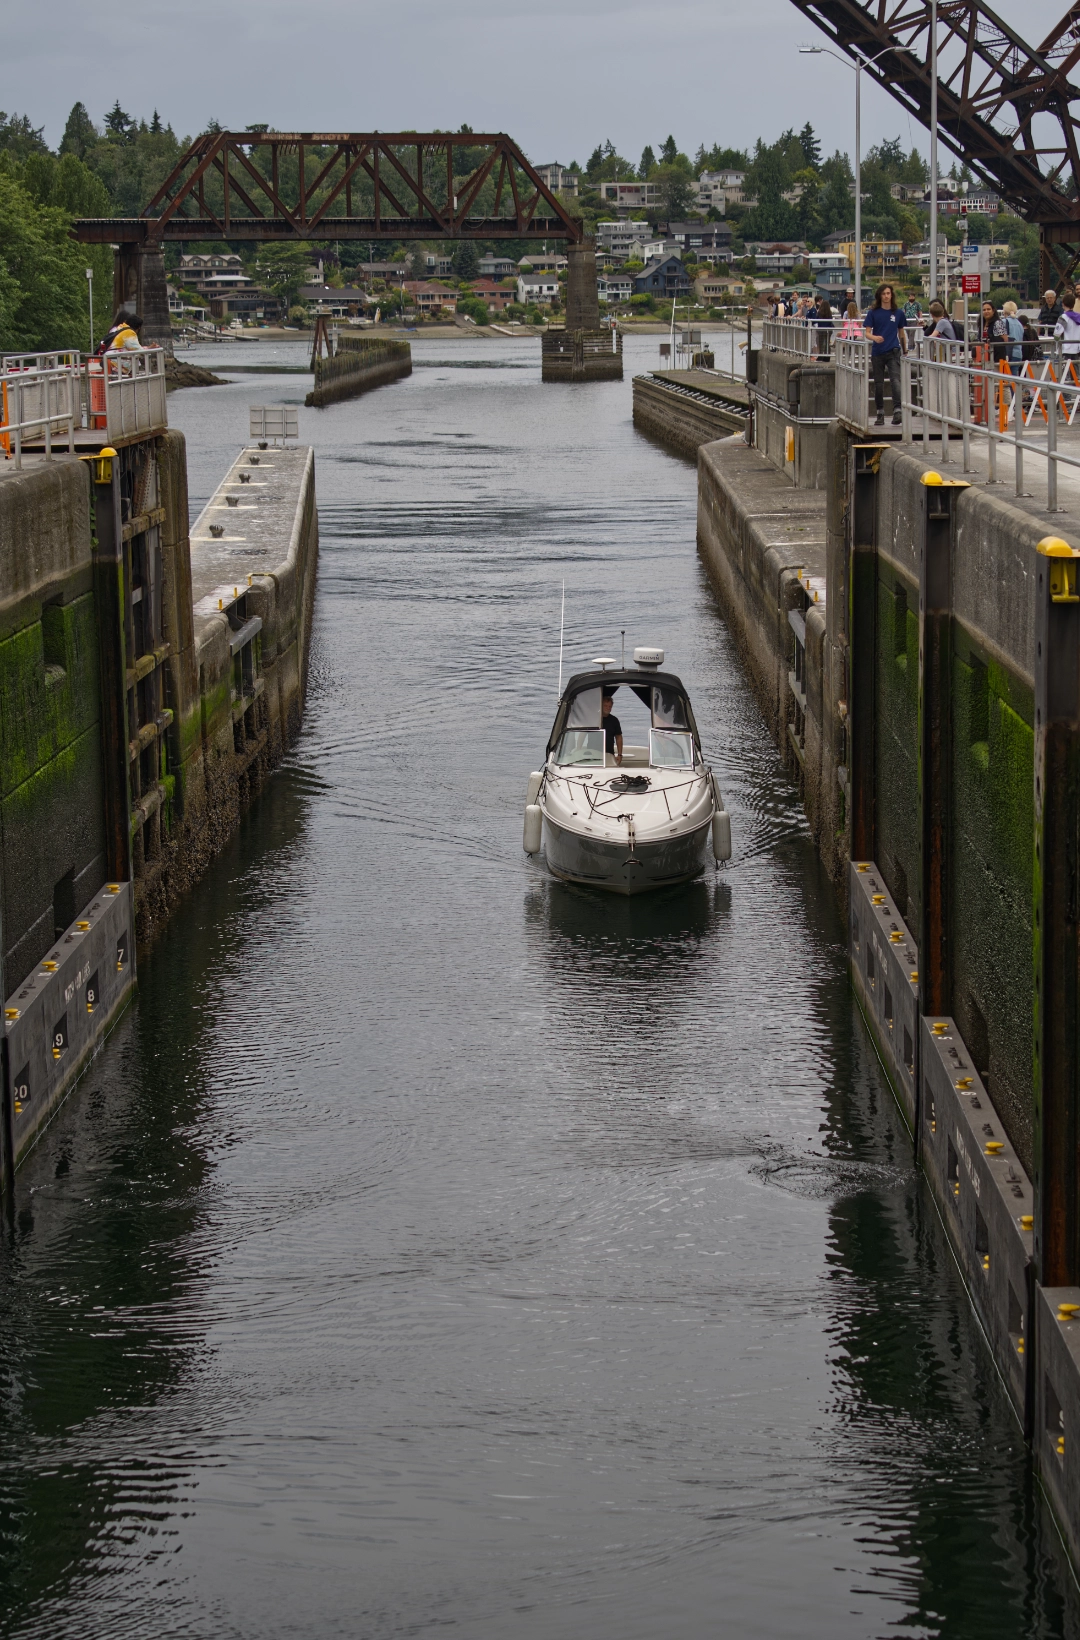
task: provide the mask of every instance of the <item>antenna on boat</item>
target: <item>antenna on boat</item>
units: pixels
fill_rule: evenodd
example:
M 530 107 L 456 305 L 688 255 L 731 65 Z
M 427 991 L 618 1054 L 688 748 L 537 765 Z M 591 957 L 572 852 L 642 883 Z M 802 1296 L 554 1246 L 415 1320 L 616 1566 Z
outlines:
M 559 679 L 558 688 L 558 698 L 561 698 L 562 689 L 561 683 L 563 664 L 563 646 L 565 603 L 565 578 L 562 583 L 562 597 L 560 623 Z
M 625 670 L 625 629 L 621 629 L 621 667 Z

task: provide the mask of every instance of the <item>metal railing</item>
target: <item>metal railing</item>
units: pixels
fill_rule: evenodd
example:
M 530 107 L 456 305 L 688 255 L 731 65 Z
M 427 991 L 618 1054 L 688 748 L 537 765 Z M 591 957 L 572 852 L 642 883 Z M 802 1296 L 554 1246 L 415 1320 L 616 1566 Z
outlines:
M 0 358 L 0 448 L 8 458 L 14 456 L 17 469 L 21 464 L 23 442 L 44 438 L 46 456 L 51 458 L 53 438 L 66 438 L 69 452 L 74 453 L 74 429 L 82 426 L 83 404 L 80 376 L 81 356 L 78 352 L 6 355 Z
M 161 348 L 111 351 L 100 357 L 85 357 L 78 350 L 0 355 L 0 451 L 21 469 L 24 446 L 43 444 L 46 459 L 52 459 L 54 444 L 61 441 L 72 455 L 75 451 L 76 433 L 90 429 L 104 434 L 104 442 L 116 442 L 167 428 L 165 353 Z
M 1059 446 L 1059 434 L 1077 425 L 1080 408 L 1080 358 L 967 363 L 960 358 L 917 354 L 901 361 L 901 410 L 904 441 L 919 439 L 928 451 L 933 430 L 939 439 L 941 464 L 951 463 L 950 435 L 960 434 L 963 471 L 971 471 L 972 437 L 986 438 L 988 482 L 998 484 L 998 447 L 1013 448 L 1016 496 L 1026 496 L 1024 456 L 1033 455 L 1045 460 L 1047 511 L 1058 511 L 1058 478 L 1061 465 L 1080 471 L 1080 440 L 1071 452 Z M 959 354 L 961 344 L 952 344 Z

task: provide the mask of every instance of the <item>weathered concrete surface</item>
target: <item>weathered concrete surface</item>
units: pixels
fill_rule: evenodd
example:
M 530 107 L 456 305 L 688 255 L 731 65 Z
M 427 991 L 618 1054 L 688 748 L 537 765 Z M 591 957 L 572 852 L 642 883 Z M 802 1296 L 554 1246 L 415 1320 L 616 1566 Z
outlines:
M 635 377 L 633 383 L 633 418 L 635 426 L 685 457 L 694 461 L 701 446 L 741 430 L 745 424 L 746 412 L 734 395 L 727 397 L 700 383 L 709 381 L 698 372 L 677 372 Z
M 174 458 L 168 476 L 171 500 L 173 583 L 185 592 L 171 603 L 166 615 L 177 701 L 175 783 L 169 831 L 159 859 L 148 866 L 136 885 L 137 929 L 140 940 L 154 938 L 173 907 L 228 840 L 240 818 L 300 728 L 305 691 L 318 550 L 313 451 L 295 448 L 264 451 L 245 450 L 238 456 L 188 536 L 178 525 L 186 495 L 182 460 Z M 211 534 L 211 524 L 224 530 L 219 540 Z M 227 495 L 237 496 L 237 507 L 228 505 Z
M 97 628 L 91 584 L 92 540 L 91 492 L 86 464 L 67 456 L 28 464 L 22 472 L 0 463 L 0 854 L 2 874 L 3 981 L 6 995 L 48 951 L 58 928 L 64 928 L 103 883 L 105 869 L 102 812 L 102 772 Z
M 755 445 L 801 489 L 827 489 L 828 480 L 828 455 L 830 430 L 835 412 L 835 370 L 831 365 L 769 351 L 757 353 L 757 379 L 752 391 L 754 411 Z
M 822 732 L 834 714 L 826 646 L 827 600 L 825 596 L 826 498 L 820 491 L 799 491 L 760 453 L 736 438 L 703 446 L 699 452 L 698 545 L 741 653 L 768 727 L 800 787 L 811 830 L 837 884 L 846 870 L 846 843 L 839 811 L 841 797 L 831 736 Z M 795 679 L 797 640 L 803 650 L 804 676 Z
M 321 407 L 352 397 L 410 374 L 412 369 L 411 347 L 408 342 L 366 337 L 343 336 L 339 339 L 338 350 L 332 358 L 319 357 L 315 361 L 313 390 L 306 397 L 305 404 L 310 407 Z

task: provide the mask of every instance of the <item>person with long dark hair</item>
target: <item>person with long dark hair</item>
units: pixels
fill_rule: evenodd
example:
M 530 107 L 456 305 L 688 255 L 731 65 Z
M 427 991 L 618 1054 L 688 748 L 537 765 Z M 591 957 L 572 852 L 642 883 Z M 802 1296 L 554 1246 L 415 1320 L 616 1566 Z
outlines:
M 994 363 L 998 365 L 1008 357 L 1009 339 L 1008 329 L 1004 320 L 993 302 L 988 299 L 983 302 L 980 338 L 983 343 L 990 346 Z
M 908 349 L 903 313 L 897 308 L 893 286 L 887 282 L 877 286 L 873 303 L 865 316 L 866 334 L 872 342 L 871 358 L 876 412 L 875 426 L 884 426 L 884 383 L 886 372 L 889 378 L 893 425 L 901 422 L 901 356 Z

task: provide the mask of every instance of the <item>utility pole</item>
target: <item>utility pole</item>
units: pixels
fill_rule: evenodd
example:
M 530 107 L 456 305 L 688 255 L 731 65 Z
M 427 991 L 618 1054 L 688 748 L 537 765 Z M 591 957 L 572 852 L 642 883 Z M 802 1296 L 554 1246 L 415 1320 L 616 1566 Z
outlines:
M 89 301 L 89 352 L 94 353 L 94 322 L 93 299 L 93 268 L 87 268 L 85 272 L 88 283 Z
M 937 63 L 937 0 L 931 0 L 931 15 L 929 48 L 930 92 L 930 243 L 930 301 L 937 299 L 939 294 L 938 285 L 938 86 Z
M 854 271 L 856 303 L 861 313 L 863 304 L 862 285 L 861 199 L 861 80 L 862 58 L 855 61 L 855 238 Z

